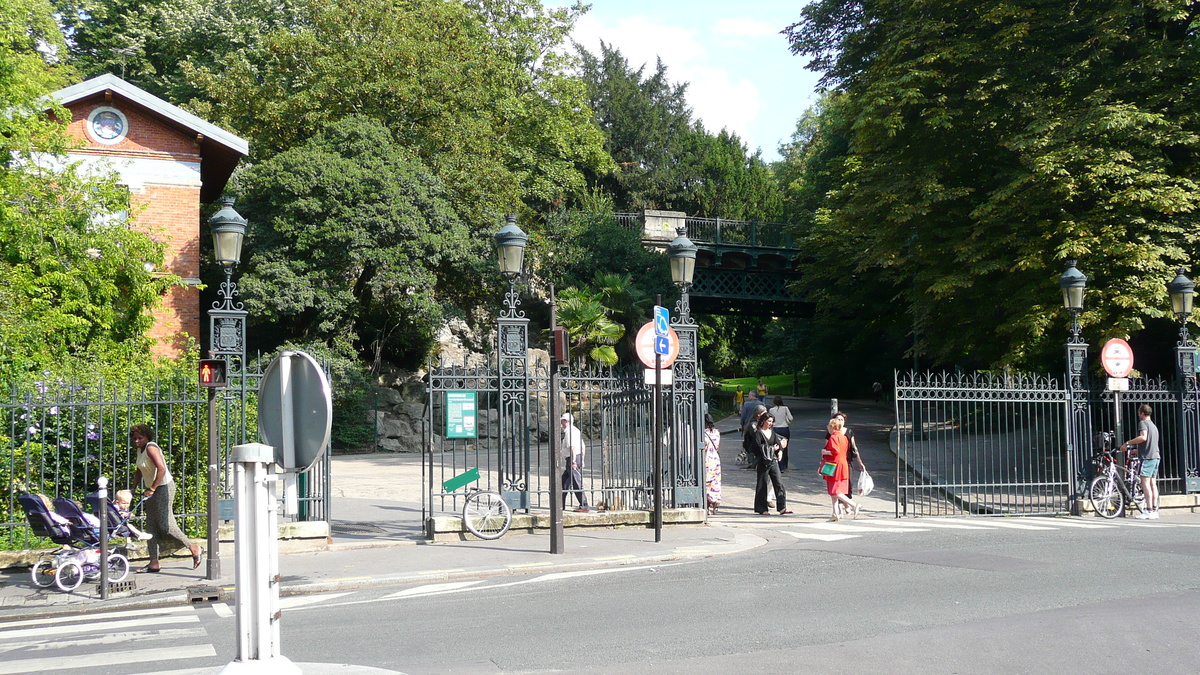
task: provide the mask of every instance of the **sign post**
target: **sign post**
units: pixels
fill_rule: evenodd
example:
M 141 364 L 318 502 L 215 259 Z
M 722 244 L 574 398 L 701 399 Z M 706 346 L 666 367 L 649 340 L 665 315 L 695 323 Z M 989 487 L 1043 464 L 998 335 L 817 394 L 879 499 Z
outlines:
M 643 325 L 636 336 L 635 347 L 639 359 L 647 368 L 647 380 L 651 381 L 649 374 L 653 371 L 653 404 L 652 431 L 654 435 L 653 473 L 655 542 L 661 542 L 663 513 L 662 496 L 662 452 L 661 413 L 663 370 L 672 366 L 679 354 L 679 336 L 669 324 L 669 315 L 665 307 L 660 306 L 662 296 L 658 294 L 653 312 L 653 320 Z
M 220 453 L 216 402 L 217 388 L 227 387 L 227 362 L 222 359 L 207 359 L 200 361 L 198 374 L 200 386 L 207 389 L 208 459 L 207 478 L 208 482 L 207 507 L 207 534 L 206 579 L 215 581 L 221 577 L 221 562 L 219 547 L 219 518 L 218 491 L 220 484 Z
M 1121 420 L 1120 392 L 1128 390 L 1128 376 L 1132 369 L 1134 361 L 1133 353 L 1129 344 L 1123 339 L 1115 338 L 1107 341 L 1101 351 L 1101 362 L 1109 377 L 1108 384 L 1109 390 L 1113 392 L 1114 408 L 1114 429 L 1117 439 L 1124 439 Z

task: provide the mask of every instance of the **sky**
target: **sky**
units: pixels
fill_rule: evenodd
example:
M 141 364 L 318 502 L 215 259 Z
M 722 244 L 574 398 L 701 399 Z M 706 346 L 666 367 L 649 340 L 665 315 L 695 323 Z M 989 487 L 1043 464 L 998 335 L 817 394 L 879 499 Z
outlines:
M 671 82 L 688 82 L 687 100 L 710 133 L 726 128 L 738 134 L 752 152 L 761 147 L 765 161 L 779 160 L 778 145 L 789 140 L 802 113 L 815 99 L 814 91 L 819 76 L 804 69 L 805 58 L 791 55 L 787 41 L 780 31 L 799 20 L 803 0 L 591 0 L 592 8 L 578 21 L 571 38 L 596 54 L 601 40 L 618 48 L 634 68 L 646 63 L 646 74 L 653 73 L 656 56 L 662 58 Z

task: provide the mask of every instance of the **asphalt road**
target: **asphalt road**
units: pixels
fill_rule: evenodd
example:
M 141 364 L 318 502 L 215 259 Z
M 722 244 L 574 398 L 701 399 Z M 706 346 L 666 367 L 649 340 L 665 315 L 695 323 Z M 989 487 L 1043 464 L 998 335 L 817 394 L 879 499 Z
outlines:
M 598 673 L 796 672 L 983 673 L 999 672 L 1194 673 L 1200 660 L 1196 610 L 1200 603 L 1200 516 L 1181 515 L 1153 523 L 1129 520 L 1053 519 L 858 520 L 846 524 L 773 520 L 769 528 L 749 517 L 743 526 L 767 534 L 771 543 L 745 554 L 650 566 L 486 579 L 286 598 L 283 625 L 284 654 L 295 662 L 360 664 L 409 673 L 571 672 Z M 117 617 L 79 617 L 46 624 L 35 621 L 0 631 L 0 673 L 83 669 L 88 673 L 186 672 L 223 665 L 233 658 L 233 621 L 227 607 L 220 605 Z M 160 657 L 150 661 L 120 663 L 115 651 L 97 660 L 98 643 L 125 653 Z

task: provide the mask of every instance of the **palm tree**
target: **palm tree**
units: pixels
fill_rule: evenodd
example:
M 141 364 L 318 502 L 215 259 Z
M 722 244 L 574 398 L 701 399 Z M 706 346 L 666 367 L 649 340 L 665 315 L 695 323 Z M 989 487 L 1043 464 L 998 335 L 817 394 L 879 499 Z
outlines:
M 577 354 L 584 354 L 592 360 L 610 366 L 614 365 L 619 361 L 614 346 L 625 333 L 625 328 L 609 316 L 610 311 L 600 300 L 597 294 L 571 287 L 562 291 L 558 298 L 558 324 L 566 328 L 571 338 L 571 350 Z

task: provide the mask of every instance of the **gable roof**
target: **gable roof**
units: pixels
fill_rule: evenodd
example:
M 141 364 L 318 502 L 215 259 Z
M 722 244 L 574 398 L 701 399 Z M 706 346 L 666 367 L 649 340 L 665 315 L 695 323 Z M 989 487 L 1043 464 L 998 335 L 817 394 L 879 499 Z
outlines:
M 201 201 L 207 203 L 217 199 L 241 157 L 249 154 L 248 142 L 234 134 L 161 99 L 112 74 L 105 74 L 54 92 L 50 96 L 65 106 L 95 96 L 109 92 L 141 108 L 169 124 L 190 134 L 197 134 L 203 137 L 200 145 L 202 186 Z

